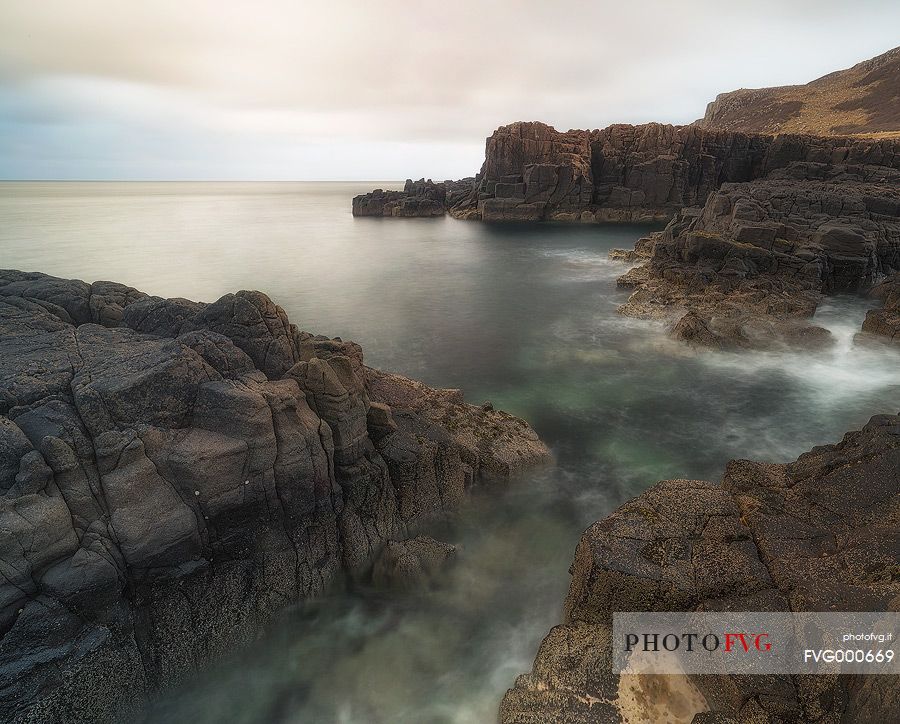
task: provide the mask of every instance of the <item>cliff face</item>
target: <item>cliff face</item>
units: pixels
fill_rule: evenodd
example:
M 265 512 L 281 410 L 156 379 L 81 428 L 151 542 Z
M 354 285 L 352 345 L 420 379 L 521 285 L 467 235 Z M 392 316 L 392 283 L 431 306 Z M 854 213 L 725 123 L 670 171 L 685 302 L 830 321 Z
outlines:
M 601 130 L 560 132 L 540 122 L 520 122 L 499 128 L 487 139 L 484 165 L 475 179 L 464 179 L 451 187 L 408 182 L 404 192 L 377 191 L 353 199 L 355 215 L 401 216 L 442 214 L 446 210 L 457 218 L 491 221 L 667 221 L 684 207 L 700 205 L 725 183 L 754 181 L 796 163 L 881 166 L 900 169 L 900 141 L 794 135 L 774 136 L 652 123 L 639 126 L 615 125 Z
M 900 416 L 876 416 L 860 431 L 848 433 L 840 444 L 817 447 L 786 466 L 740 460 L 729 463 L 721 484 L 674 479 L 660 483 L 586 530 L 576 551 L 563 622 L 544 638 L 531 673 L 519 677 L 502 702 L 500 719 L 503 724 L 569 723 L 640 721 L 721 722 L 873 722 L 896 721 L 900 713 L 900 699 L 890 676 L 616 677 L 611 671 L 611 624 L 614 611 L 765 611 L 894 610 L 900 587 L 896 575 L 900 504 Z
M 487 221 L 502 220 L 514 216 L 538 220 L 650 220 L 670 217 L 676 208 L 694 203 L 726 180 L 742 180 L 760 174 L 764 151 L 760 140 L 733 134 L 711 134 L 659 124 L 639 126 L 617 125 L 598 131 L 572 131 L 561 133 L 543 123 L 518 123 L 499 128 L 488 140 L 474 214 Z
M 701 204 L 724 183 L 752 181 L 797 162 L 859 165 L 864 164 L 900 168 L 900 141 L 877 141 L 847 138 L 822 138 L 810 136 L 770 136 L 653 124 L 639 126 L 615 125 L 599 131 L 571 131 L 562 133 L 542 123 L 518 123 L 498 129 L 487 141 L 486 158 L 475 190 L 450 210 L 456 216 L 487 220 L 640 221 L 669 219 L 683 207 Z
M 695 123 L 698 127 L 769 134 L 794 133 L 825 135 L 862 134 L 876 134 L 900 136 L 900 48 L 896 48 L 845 70 L 834 72 L 804 85 L 754 89 L 742 89 L 718 95 L 707 107 L 704 118 Z
M 210 304 L 154 297 L 112 282 L 89 283 L 5 270 L 0 273 L 0 617 L 0 716 L 4 721 L 113 720 L 138 710 L 146 693 L 172 683 L 210 659 L 249 640 L 286 603 L 317 594 L 345 577 L 362 579 L 387 541 L 406 539 L 428 521 L 454 512 L 474 481 L 502 478 L 548 459 L 548 452 L 527 424 L 504 413 L 464 404 L 460 391 L 430 389 L 411 380 L 365 368 L 360 346 L 299 331 L 264 293 L 241 291 Z

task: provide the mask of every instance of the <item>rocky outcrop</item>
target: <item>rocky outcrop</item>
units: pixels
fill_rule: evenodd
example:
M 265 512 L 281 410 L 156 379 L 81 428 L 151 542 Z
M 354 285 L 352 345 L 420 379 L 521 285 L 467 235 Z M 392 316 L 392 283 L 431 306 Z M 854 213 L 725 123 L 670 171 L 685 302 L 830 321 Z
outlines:
M 794 164 L 852 166 L 878 166 L 900 170 L 900 141 L 796 135 L 774 136 L 652 123 L 638 126 L 614 125 L 601 130 L 560 132 L 541 122 L 520 122 L 499 128 L 487 139 L 485 161 L 479 174 L 441 197 L 444 208 L 457 218 L 491 221 L 531 221 L 548 220 L 576 222 L 631 221 L 668 221 L 683 208 L 703 205 L 724 183 L 741 183 L 765 178 Z M 401 203 L 416 209 L 422 195 L 431 193 L 426 185 L 417 187 L 408 181 L 406 192 L 378 192 L 354 198 L 354 214 L 418 215 L 402 211 Z
M 526 217 L 531 220 L 592 221 L 645 221 L 670 219 L 681 208 L 702 205 L 723 183 L 752 181 L 799 162 L 900 167 L 900 142 L 794 136 L 776 137 L 651 123 L 641 126 L 615 125 L 599 131 L 570 131 L 562 133 L 542 123 L 518 123 L 500 128 L 488 139 L 485 162 L 478 178 L 477 193 L 452 209 L 454 215 L 497 221 Z
M 474 178 L 468 178 L 457 181 L 446 181 L 439 183 L 423 179 L 416 181 L 407 178 L 403 191 L 385 191 L 381 189 L 354 197 L 352 203 L 352 212 L 354 216 L 399 217 L 403 218 L 418 217 L 432 217 L 444 215 L 448 209 L 469 192 L 474 182 Z
M 896 344 L 900 344 L 900 273 L 895 275 L 870 290 L 869 296 L 881 301 L 884 306 L 880 309 L 870 310 L 867 314 L 862 326 L 863 335 L 872 335 L 876 338 L 889 340 Z
M 864 293 L 900 267 L 900 171 L 886 166 L 796 162 L 752 182 L 725 184 L 710 196 L 702 208 L 686 208 L 664 230 L 640 242 L 648 261 L 638 270 L 630 270 L 619 283 L 636 289 L 620 311 L 630 316 L 671 319 L 674 337 L 696 345 L 719 348 L 770 345 L 778 340 L 794 345 L 818 346 L 829 343 L 827 333 L 806 323 L 823 295 L 841 292 Z M 870 315 L 869 332 L 889 327 L 894 297 L 886 294 L 886 309 Z
M 65 280 L 34 273 L 0 271 L 0 495 L 0 718 L 11 722 L 120 720 L 136 713 L 147 693 L 176 681 L 218 655 L 252 639 L 283 606 L 345 581 L 365 580 L 385 545 L 403 553 L 380 569 L 384 578 L 432 565 L 422 551 L 404 542 L 430 521 L 455 513 L 472 484 L 507 477 L 523 467 L 547 461 L 548 451 L 524 422 L 503 413 L 465 404 L 459 391 L 440 391 L 365 367 L 359 345 L 299 331 L 264 293 L 241 291 L 209 304 L 153 297 L 116 283 Z
M 900 699 L 891 677 L 785 676 L 747 677 L 614 676 L 611 667 L 611 621 L 615 611 L 766 611 L 895 610 L 900 587 L 897 579 L 900 500 L 900 415 L 874 416 L 862 430 L 848 433 L 839 444 L 816 447 L 791 464 L 777 465 L 740 460 L 729 463 L 721 484 L 674 479 L 660 483 L 586 530 L 577 548 L 563 622 L 545 637 L 530 673 L 519 677 L 502 702 L 500 716 L 502 724 L 570 723 L 643 721 L 704 722 L 780 722 L 895 721 L 900 715 Z
M 704 118 L 696 122 L 697 127 L 770 134 L 799 133 L 823 135 L 846 134 L 871 134 L 900 136 L 900 48 L 896 48 L 845 70 L 833 72 L 808 84 L 757 89 L 742 89 L 718 95 L 707 107 Z
M 763 347 L 779 344 L 817 348 L 832 343 L 829 333 L 808 323 L 823 295 L 844 292 L 863 293 L 900 268 L 900 140 L 786 135 L 772 136 L 711 129 L 650 124 L 640 126 L 614 125 L 602 130 L 561 132 L 536 121 L 501 127 L 487 140 L 485 162 L 474 182 L 442 202 L 455 217 L 488 221 L 671 221 L 665 231 L 641 242 L 642 251 L 616 251 L 616 257 L 632 263 L 647 258 L 645 266 L 628 271 L 619 284 L 636 290 L 621 312 L 634 316 L 671 319 L 674 336 L 692 344 L 716 348 Z M 893 338 L 896 316 L 890 306 L 871 315 L 865 330 Z M 415 187 L 408 181 L 408 193 L 427 193 L 427 185 Z
M 461 389 L 436 390 L 414 380 L 398 375 L 367 369 L 367 380 L 372 396 L 396 409 L 415 414 L 421 419 L 451 431 L 454 439 L 463 449 L 463 458 L 485 478 L 502 480 L 534 467 L 546 459 L 546 448 L 527 423 L 505 412 L 494 409 L 490 402 L 475 406 L 464 403 Z M 491 451 L 489 456 L 482 455 L 485 450 Z M 403 416 L 394 415 L 397 421 Z

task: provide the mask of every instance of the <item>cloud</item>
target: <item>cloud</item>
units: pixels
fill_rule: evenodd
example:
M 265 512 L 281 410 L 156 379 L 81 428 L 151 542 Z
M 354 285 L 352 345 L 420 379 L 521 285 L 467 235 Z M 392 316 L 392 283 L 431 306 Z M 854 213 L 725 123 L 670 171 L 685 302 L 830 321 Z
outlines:
M 437 159 L 436 177 L 476 171 L 484 137 L 500 124 L 521 119 L 541 119 L 561 127 L 601 127 L 612 122 L 691 122 L 716 93 L 736 87 L 802 82 L 889 48 L 900 17 L 900 5 L 888 2 L 758 2 L 751 6 L 710 2 L 553 2 L 526 0 L 434 2 L 331 0 L 327 2 L 164 0 L 140 4 L 103 0 L 59 1 L 5 0 L 0 11 L 0 115 L 4 139 L 0 174 L 22 173 L 45 140 L 39 168 L 53 169 L 50 147 L 61 153 L 58 174 L 92 175 L 91 152 L 96 156 L 95 170 L 113 163 L 136 178 L 148 173 L 146 158 L 132 149 L 169 147 L 186 155 L 169 161 L 173 174 L 209 163 L 211 171 L 252 178 L 273 165 L 254 162 L 253 149 L 265 156 L 280 148 L 287 157 L 301 159 L 304 177 L 321 177 L 336 170 L 316 148 L 327 148 L 346 165 L 337 172 L 354 179 L 363 166 L 392 144 L 415 144 L 425 157 Z M 65 143 L 80 144 L 79 169 L 62 157 Z M 363 155 L 350 159 L 334 150 L 349 145 Z M 395 164 L 387 164 L 382 175 L 407 175 Z M 845 28 L 863 25 L 867 33 L 848 34 Z M 152 168 L 165 172 L 157 156 Z

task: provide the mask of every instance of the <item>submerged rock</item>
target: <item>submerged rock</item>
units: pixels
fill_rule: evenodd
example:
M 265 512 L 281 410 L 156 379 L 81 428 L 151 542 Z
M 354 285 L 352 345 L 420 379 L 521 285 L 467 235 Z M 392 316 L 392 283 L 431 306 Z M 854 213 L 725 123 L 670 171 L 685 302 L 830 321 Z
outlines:
M 895 721 L 900 715 L 900 699 L 890 677 L 755 677 L 615 676 L 611 669 L 610 625 L 615 611 L 767 610 L 771 611 L 894 610 L 900 587 L 896 576 L 900 495 L 900 415 L 874 416 L 862 430 L 848 433 L 840 443 L 817 447 L 788 464 L 778 465 L 739 460 L 728 464 L 721 484 L 686 480 L 663 481 L 587 529 L 576 550 L 563 624 L 551 630 L 540 647 L 531 673 L 520 676 L 504 698 L 500 711 L 501 724 L 650 720 L 770 722 L 785 721 Z
M 430 572 L 438 556 L 413 535 L 426 523 L 455 513 L 471 485 L 502 478 L 549 459 L 549 453 L 525 421 L 465 403 L 460 392 L 449 393 L 364 367 L 359 345 L 298 331 L 281 308 L 260 292 L 242 291 L 209 304 L 155 297 L 109 282 L 88 284 L 32 273 L 0 271 L 0 561 L 0 719 L 7 721 L 116 721 L 134 717 L 151 691 L 176 682 L 214 658 L 253 639 L 280 610 L 293 601 L 318 594 L 345 578 L 364 579 L 389 540 L 401 552 L 392 568 L 382 556 L 379 578 L 399 577 L 401 570 Z
M 425 536 L 421 536 L 407 540 L 396 542 L 392 541 L 387 543 L 375 563 L 372 576 L 373 583 L 378 586 L 413 589 L 426 587 L 434 582 L 456 556 L 456 546 Z

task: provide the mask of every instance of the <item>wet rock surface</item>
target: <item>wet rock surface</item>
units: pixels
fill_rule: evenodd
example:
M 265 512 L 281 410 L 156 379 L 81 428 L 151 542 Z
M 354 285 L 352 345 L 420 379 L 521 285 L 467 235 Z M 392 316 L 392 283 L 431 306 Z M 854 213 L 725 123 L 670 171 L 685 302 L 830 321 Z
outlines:
M 829 344 L 827 332 L 808 323 L 823 295 L 842 293 L 862 294 L 878 288 L 873 295 L 883 301 L 884 309 L 870 312 L 863 330 L 891 338 L 895 333 L 897 297 L 883 281 L 894 276 L 900 265 L 900 171 L 883 166 L 797 162 L 755 181 L 724 185 L 710 196 L 703 207 L 685 208 L 667 227 L 640 243 L 649 259 L 641 269 L 629 271 L 619 282 L 636 290 L 620 311 L 629 316 L 671 319 L 673 337 L 696 345 L 717 348 L 764 347 L 775 345 L 818 347 Z
M 896 344 L 900 344 L 900 274 L 895 274 L 870 290 L 869 297 L 881 301 L 883 308 L 868 311 L 862 326 L 863 333 L 878 339 L 888 340 Z
M 547 634 L 530 673 L 520 676 L 501 704 L 502 724 L 647 721 L 825 722 L 848 721 L 895 721 L 900 715 L 900 699 L 891 677 L 681 677 L 615 676 L 611 671 L 611 624 L 614 611 L 770 610 L 774 611 L 895 610 L 900 587 L 896 575 L 900 542 L 900 415 L 874 416 L 862 430 L 848 433 L 840 443 L 817 447 L 788 464 L 777 465 L 738 460 L 728 464 L 721 484 L 687 480 L 665 480 L 588 528 L 576 549 L 563 623 Z
M 424 524 L 455 512 L 472 484 L 506 478 L 526 466 L 547 461 L 550 454 L 526 423 L 506 414 L 465 404 L 459 391 L 441 391 L 364 367 L 359 345 L 299 331 L 264 293 L 241 291 L 210 304 L 154 297 L 112 282 L 85 283 L 33 273 L 0 270 L 0 565 L 0 718 L 11 722 L 120 720 L 135 716 L 151 691 L 175 683 L 210 660 L 253 639 L 284 606 L 346 581 L 367 580 L 384 545 L 413 547 L 397 560 L 415 559 L 426 572 L 434 561 L 408 539 Z

